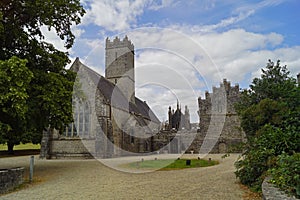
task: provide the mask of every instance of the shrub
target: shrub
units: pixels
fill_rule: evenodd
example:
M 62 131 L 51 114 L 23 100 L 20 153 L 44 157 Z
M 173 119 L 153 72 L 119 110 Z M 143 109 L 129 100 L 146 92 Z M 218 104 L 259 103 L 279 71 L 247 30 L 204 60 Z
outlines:
M 247 149 L 244 153 L 243 159 L 239 160 L 235 164 L 237 171 L 235 172 L 236 176 L 240 179 L 241 183 L 250 186 L 253 190 L 257 191 L 261 191 L 261 184 L 267 174 L 268 170 L 276 166 L 277 156 L 281 155 L 284 152 L 290 153 L 297 152 L 298 148 L 299 140 L 299 136 L 294 128 L 288 128 L 284 131 L 280 128 L 275 127 L 268 124 L 258 131 L 256 136 L 253 140 L 249 142 Z
M 300 196 L 300 153 L 295 153 L 292 155 L 283 154 L 279 156 L 278 157 L 277 164 L 275 168 L 274 168 L 268 171 L 272 176 L 271 182 L 276 185 L 280 188 L 288 193 L 295 195 L 299 198 Z
M 272 172 L 274 175 L 274 181 L 278 186 L 291 192 L 295 192 L 299 194 L 300 187 L 299 178 L 300 175 L 298 157 L 294 154 L 300 152 L 300 86 L 296 84 L 296 80 L 290 76 L 286 66 L 280 66 L 279 59 L 276 64 L 270 60 L 265 69 L 262 69 L 262 73 L 260 78 L 255 78 L 251 84 L 249 89 L 244 91 L 241 95 L 241 100 L 235 106 L 237 112 L 241 119 L 241 126 L 245 132 L 248 140 L 245 146 L 242 160 L 237 161 L 235 165 L 237 169 L 236 174 L 242 183 L 247 185 L 256 190 L 260 190 L 262 181 L 267 174 Z
M 237 169 L 235 173 L 237 177 L 239 177 L 240 180 L 242 184 L 248 185 L 251 189 L 257 192 L 261 191 L 261 185 L 266 173 L 265 172 L 269 169 L 272 158 L 274 158 L 274 151 L 269 149 L 264 149 L 266 150 L 261 149 L 263 150 L 252 150 L 248 152 L 247 156 L 240 160 L 235 163 L 235 165 Z

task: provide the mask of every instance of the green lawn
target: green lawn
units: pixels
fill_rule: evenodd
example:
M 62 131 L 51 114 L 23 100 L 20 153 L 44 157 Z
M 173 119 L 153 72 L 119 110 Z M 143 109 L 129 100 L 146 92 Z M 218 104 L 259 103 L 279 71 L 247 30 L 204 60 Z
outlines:
M 149 169 L 157 169 L 166 170 L 183 169 L 187 168 L 204 167 L 212 166 L 218 164 L 220 163 L 217 161 L 212 160 L 210 161 L 202 159 L 198 160 L 199 159 L 191 159 L 191 161 L 190 165 L 186 165 L 186 160 L 188 159 L 180 159 L 176 160 L 164 159 L 158 159 L 156 160 L 147 160 L 131 163 L 127 164 L 126 166 L 130 168 Z
M 34 145 L 36 144 L 28 143 L 26 144 L 22 144 L 14 146 L 14 150 L 39 150 L 40 148 L 40 144 Z M 7 145 L 0 144 L 0 151 L 3 151 L 7 150 Z

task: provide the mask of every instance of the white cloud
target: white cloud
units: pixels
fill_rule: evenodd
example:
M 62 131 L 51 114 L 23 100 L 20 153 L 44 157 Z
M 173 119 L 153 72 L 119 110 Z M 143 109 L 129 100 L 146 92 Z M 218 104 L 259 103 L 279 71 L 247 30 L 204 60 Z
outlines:
M 153 10 L 157 10 L 167 7 L 171 6 L 177 3 L 175 3 L 175 0 L 163 0 L 159 1 L 155 0 L 153 2 L 152 0 L 148 8 L 148 9 Z
M 235 10 L 236 13 L 247 12 L 253 10 L 251 11 L 257 12 L 257 11 L 266 7 L 270 7 L 279 5 L 287 1 L 285 0 L 264 0 L 257 3 L 249 4 L 247 4 L 247 3 L 239 7 Z
M 202 26 L 197 28 L 197 31 L 206 32 L 212 32 L 218 29 L 228 27 L 246 19 L 253 15 L 258 11 L 266 7 L 276 6 L 280 4 L 285 2 L 285 0 L 266 0 L 256 3 L 251 3 L 253 4 L 246 3 L 239 6 L 232 12 L 232 16 L 226 18 L 215 24 L 210 24 Z M 212 7 L 214 7 L 216 2 L 212 2 Z M 237 5 L 241 4 L 238 1 Z
M 136 51 L 136 81 L 137 95 L 148 102 L 152 107 L 156 107 L 157 114 L 161 119 L 166 118 L 166 110 L 170 104 L 175 103 L 177 98 L 181 101 L 183 108 L 185 104 L 190 107 L 191 115 L 193 121 L 198 121 L 197 110 L 197 99 L 202 91 L 211 90 L 212 85 L 218 86 L 220 81 L 225 77 L 233 83 L 241 83 L 245 88 L 251 81 L 249 78 L 260 75 L 260 68 L 265 67 L 268 59 L 276 60 L 281 59 L 284 64 L 288 64 L 290 70 L 295 74 L 299 71 L 300 65 L 298 54 L 300 47 L 296 46 L 295 47 L 283 48 L 279 46 L 283 41 L 283 37 L 277 33 L 261 34 L 249 32 L 242 29 L 237 29 L 231 30 L 221 33 L 191 33 L 187 35 L 168 29 L 156 29 L 147 28 L 143 29 L 137 29 L 127 33 L 129 37 L 134 43 Z M 84 43 L 92 50 L 85 59 L 84 63 L 90 66 L 95 66 L 95 69 L 103 75 L 104 69 L 104 45 L 103 41 L 94 41 L 88 40 Z M 165 89 L 160 91 L 148 88 L 157 88 L 158 86 Z M 165 113 L 157 110 L 162 108 Z M 275 50 L 268 50 L 270 46 Z M 182 26 L 183 31 L 188 29 Z
M 87 13 L 83 19 L 83 24 L 87 24 L 92 23 L 99 26 L 111 31 L 120 31 L 125 30 L 131 27 L 131 24 L 136 24 L 136 18 L 142 14 L 145 6 L 147 4 L 147 0 L 136 0 L 132 1 L 128 0 L 117 0 L 113 1 L 109 0 L 105 0 L 99 1 L 95 0 L 90 2 L 90 8 L 86 9 Z
M 158 116 L 162 119 L 167 117 L 167 109 L 170 104 L 176 104 L 176 97 L 181 101 L 183 108 L 185 104 L 190 107 L 191 115 L 194 122 L 198 121 L 197 110 L 197 99 L 204 90 L 211 90 L 212 85 L 218 86 L 223 78 L 227 78 L 232 84 L 239 83 L 246 88 L 250 83 L 254 75 L 259 75 L 261 68 L 265 67 L 268 59 L 276 60 L 281 58 L 283 64 L 292 65 L 288 68 L 295 74 L 300 68 L 300 63 L 297 55 L 300 49 L 298 46 L 283 48 L 281 45 L 284 39 L 282 35 L 275 33 L 260 34 L 246 31 L 242 29 L 235 29 L 220 33 L 190 33 L 187 35 L 178 32 L 179 28 L 176 31 L 168 29 L 146 29 L 138 29 L 128 33 L 130 39 L 132 39 L 136 49 L 136 79 L 137 89 L 146 84 L 159 83 L 160 87 L 164 87 L 166 91 L 148 90 L 138 90 L 137 95 L 156 108 L 163 108 L 164 111 L 157 111 Z M 189 30 L 185 26 L 181 30 Z
M 203 34 L 194 34 L 194 38 L 201 44 L 213 61 L 217 66 L 223 77 L 226 77 L 236 82 L 243 81 L 245 75 L 253 70 L 253 67 L 258 67 L 260 63 L 265 63 L 267 59 L 271 56 L 269 51 L 266 51 L 270 46 L 274 48 L 281 44 L 284 38 L 280 35 L 275 33 L 265 34 L 260 34 L 256 33 L 248 32 L 242 29 L 234 29 L 226 32 L 221 33 Z M 255 57 L 251 56 L 255 53 Z M 212 77 L 212 74 L 208 75 Z
M 80 39 L 79 44 L 80 47 L 78 48 L 86 49 L 85 57 L 81 58 L 81 61 L 86 65 L 90 67 L 101 75 L 104 76 L 105 68 L 104 70 L 105 48 L 104 40 L 96 39 L 97 40 L 84 39 Z
M 247 87 L 254 76 L 256 77 L 260 75 L 260 69 L 265 67 L 268 59 L 276 60 L 281 59 L 283 65 L 287 64 L 292 73 L 295 74 L 300 71 L 300 60 L 299 58 L 300 46 L 296 46 L 283 48 L 281 45 L 284 39 L 282 35 L 275 33 L 269 33 L 265 34 L 249 32 L 242 29 L 234 29 L 219 33 L 205 33 L 186 32 L 190 28 L 182 26 L 175 31 L 170 29 L 146 28 L 142 28 L 126 33 L 135 46 L 136 54 L 135 61 L 136 73 L 136 84 L 137 96 L 146 101 L 154 110 L 161 120 L 167 119 L 167 110 L 169 105 L 175 106 L 178 98 L 183 107 L 188 104 L 193 122 L 197 122 L 199 119 L 196 111 L 198 110 L 197 99 L 201 94 L 202 97 L 205 90 L 211 91 L 212 85 L 218 86 L 222 79 L 226 78 L 233 84 L 240 83 L 241 87 Z M 100 40 L 85 40 L 86 48 L 93 49 L 83 61 L 87 66 L 94 66 L 94 69 L 104 75 L 104 41 Z
M 268 7 L 281 4 L 284 0 L 267 0 L 251 4 L 244 4 L 234 9 L 230 16 L 215 24 L 210 24 L 202 26 L 185 24 L 171 25 L 166 28 L 139 28 L 131 31 L 138 23 L 138 19 L 144 12 L 146 8 L 155 10 L 176 5 L 179 1 L 171 0 L 167 1 L 125 0 L 108 1 L 84 0 L 88 6 L 87 13 L 83 20 L 84 25 L 92 24 L 102 27 L 104 31 L 123 31 L 130 30 L 126 33 L 133 42 L 136 50 L 136 93 L 138 97 L 147 101 L 161 120 L 167 120 L 167 110 L 169 105 L 176 106 L 176 98 L 180 100 L 182 106 L 189 105 L 192 121 L 196 123 L 199 119 L 196 112 L 198 110 L 197 99 L 206 90 L 211 90 L 212 85 L 218 86 L 224 77 L 233 83 L 240 83 L 241 87 L 248 87 L 253 77 L 260 76 L 260 69 L 266 65 L 268 59 L 276 60 L 281 59 L 283 64 L 287 64 L 293 75 L 300 71 L 299 46 L 283 47 L 284 37 L 277 33 L 256 33 L 247 31 L 241 28 L 237 29 L 227 29 L 232 25 L 237 24 L 241 21 L 255 14 L 258 10 Z M 81 39 L 81 46 L 92 50 L 88 53 L 83 62 L 89 66 L 94 66 L 94 69 L 103 75 L 104 69 L 104 37 L 103 40 L 94 41 Z M 213 9 L 216 5 L 217 1 L 207 2 L 207 9 Z M 227 31 L 221 31 L 226 26 Z
M 249 60 L 252 58 L 254 59 L 261 60 L 260 67 L 261 68 L 265 67 L 267 63 L 268 62 L 265 58 L 263 63 L 263 59 L 261 55 L 269 56 L 268 59 L 270 59 L 274 61 L 281 60 L 281 65 L 287 65 L 288 69 L 291 73 L 291 74 L 294 78 L 300 71 L 300 57 L 299 59 L 300 46 L 292 46 L 294 47 L 286 48 L 280 48 L 273 50 L 275 51 L 265 50 L 263 53 L 258 51 L 259 52 L 253 52 Z M 256 72 L 254 70 L 253 77 L 251 78 L 260 76 L 260 72 L 259 68 Z
M 65 52 L 68 50 L 63 46 L 65 45 L 64 41 L 60 39 L 57 35 L 55 30 L 53 29 L 50 30 L 50 32 L 46 26 L 42 26 L 41 29 L 42 34 L 45 36 L 44 40 L 42 41 L 45 41 L 54 45 L 55 48 L 61 51 Z
M 166 7 L 170 7 L 176 5 L 177 1 L 173 0 L 163 0 L 159 1 L 155 0 L 104 0 L 100 1 L 96 0 L 83 0 L 82 3 L 87 6 L 86 10 L 87 12 L 83 19 L 82 24 L 86 25 L 90 24 L 94 24 L 103 28 L 108 31 L 123 31 L 136 26 L 138 17 L 142 15 L 146 9 L 153 10 L 158 10 Z
M 265 34 L 266 35 L 256 33 L 248 32 L 243 29 L 233 29 L 222 33 L 200 34 L 195 34 L 196 40 L 200 42 L 204 48 L 208 51 L 210 55 L 214 57 L 219 55 L 224 57 L 231 55 L 235 55 L 239 54 L 244 53 L 244 51 L 254 50 L 266 48 L 268 45 L 272 47 L 278 45 L 283 41 L 283 37 L 280 35 L 275 33 Z
M 80 38 L 83 33 L 85 33 L 85 30 L 78 27 L 78 26 L 75 25 L 71 27 L 72 33 L 74 34 L 75 38 Z
M 59 50 L 64 52 L 69 51 L 72 55 L 72 49 L 69 49 L 69 50 L 65 48 L 65 41 L 58 37 L 56 32 L 53 28 L 49 31 L 47 27 L 48 26 L 42 26 L 41 29 L 41 31 L 44 36 L 45 37 L 43 41 L 53 44 L 55 48 Z M 83 29 L 82 29 L 75 25 L 74 24 L 71 28 L 73 35 L 74 33 L 75 38 L 75 42 L 80 39 L 81 35 L 86 31 Z
M 233 16 L 222 20 L 216 24 L 208 25 L 206 25 L 198 29 L 199 31 L 206 32 L 210 32 L 217 29 L 227 27 L 230 25 L 235 24 L 247 18 L 253 14 L 254 14 L 254 11 L 252 10 L 250 10 L 246 12 L 242 12 L 237 15 L 238 16 Z

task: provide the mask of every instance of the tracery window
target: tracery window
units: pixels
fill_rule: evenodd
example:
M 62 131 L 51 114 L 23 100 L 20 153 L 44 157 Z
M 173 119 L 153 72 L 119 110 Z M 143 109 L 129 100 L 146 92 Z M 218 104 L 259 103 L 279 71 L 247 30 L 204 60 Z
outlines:
M 86 102 L 82 102 L 76 101 L 73 106 L 74 110 L 74 116 L 73 114 L 74 120 L 74 122 L 68 125 L 70 126 L 66 127 L 65 136 L 70 137 L 74 137 L 78 136 L 82 138 L 86 138 L 89 137 L 90 133 L 91 121 L 91 110 L 88 103 Z

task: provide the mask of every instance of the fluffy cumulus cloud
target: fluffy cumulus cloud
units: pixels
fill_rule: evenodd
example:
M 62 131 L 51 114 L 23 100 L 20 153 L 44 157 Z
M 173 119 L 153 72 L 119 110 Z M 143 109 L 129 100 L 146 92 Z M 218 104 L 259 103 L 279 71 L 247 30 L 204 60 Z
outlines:
M 190 81 L 192 86 L 195 87 L 200 85 L 200 80 L 196 81 L 191 81 L 197 79 L 199 75 L 206 80 L 215 84 L 224 77 L 231 79 L 236 82 L 244 80 L 246 74 L 262 67 L 262 64 L 266 63 L 268 59 L 280 59 L 292 63 L 298 58 L 293 55 L 298 51 L 298 46 L 283 48 L 281 45 L 283 41 L 283 36 L 279 34 L 273 33 L 262 34 L 245 31 L 244 29 L 234 29 L 218 33 L 185 33 L 186 28 L 182 28 L 183 33 L 169 29 L 154 29 L 146 28 L 144 29 L 138 29 L 127 33 L 139 51 L 137 55 L 138 66 L 144 63 L 154 63 L 159 64 L 163 67 L 166 66 L 184 76 Z
M 83 24 L 92 23 L 105 28 L 108 30 L 114 30 L 112 31 L 119 30 L 117 31 L 128 29 L 130 26 L 130 24 L 135 22 L 137 16 L 141 15 L 146 1 L 142 0 L 139 0 L 132 2 L 128 0 L 122 0 L 116 1 L 104 0 L 102 1 L 93 1 L 90 5 L 90 9 L 87 9 L 87 13 L 83 20 Z
M 167 119 L 167 110 L 170 105 L 174 108 L 178 99 L 183 107 L 187 104 L 190 110 L 192 121 L 195 122 L 199 120 L 196 110 L 198 110 L 197 99 L 200 95 L 203 97 L 206 90 L 211 91 L 211 86 L 218 86 L 222 79 L 226 78 L 233 83 L 240 83 L 241 87 L 246 88 L 250 82 L 252 78 L 260 75 L 260 69 L 266 65 L 268 59 L 281 59 L 283 63 L 288 65 L 294 75 L 300 67 L 298 54 L 300 46 L 286 47 L 282 47 L 283 36 L 276 33 L 269 33 L 263 34 L 250 32 L 243 29 L 233 29 L 222 32 L 205 33 L 201 32 L 186 32 L 187 27 L 182 27 L 176 30 L 168 28 L 141 28 L 128 31 L 118 36 L 122 38 L 126 34 L 132 41 L 135 46 L 135 66 L 136 88 L 136 95 L 142 99 L 147 101 L 161 120 Z M 97 71 L 104 76 L 104 40 L 82 40 L 83 42 L 90 51 L 83 60 L 83 62 Z
M 84 5 L 88 5 L 86 9 L 87 13 L 83 20 L 83 24 L 94 24 L 100 26 L 109 31 L 123 31 L 135 26 L 137 21 L 138 17 L 143 14 L 144 10 L 147 9 L 158 10 L 165 7 L 171 6 L 175 2 L 172 0 L 164 0 L 160 1 L 152 0 L 113 0 L 115 1 L 107 0 L 100 0 L 102 1 L 95 0 L 86 0 L 82 2 Z
M 197 110 L 197 98 L 203 95 L 205 90 L 210 90 L 213 85 L 218 86 L 222 79 L 226 78 L 232 82 L 232 84 L 239 83 L 243 88 L 247 87 L 253 77 L 260 75 L 260 69 L 265 67 L 268 59 L 280 59 L 289 66 L 292 74 L 295 74 L 300 67 L 298 54 L 300 46 L 282 47 L 283 36 L 276 33 L 268 33 L 264 34 L 249 32 L 243 29 L 234 29 L 218 33 L 186 32 L 187 28 L 183 27 L 181 33 L 179 28 L 178 30 L 150 28 L 138 29 L 126 33 L 133 42 L 136 48 L 136 79 L 137 95 L 148 102 L 162 120 L 167 118 L 167 109 L 169 105 L 175 106 L 177 98 L 183 106 L 188 105 L 191 112 L 192 121 L 198 121 Z
M 276 33 L 262 34 L 253 33 L 242 30 L 231 30 L 229 31 L 212 36 L 212 35 L 199 36 L 199 39 L 216 64 L 222 75 L 235 82 L 240 82 L 249 83 L 254 76 L 260 75 L 260 69 L 266 66 L 266 63 L 269 58 L 273 60 L 280 59 L 286 63 L 290 63 L 289 68 L 294 76 L 298 67 L 299 70 L 299 60 L 296 55 L 299 50 L 299 46 L 286 47 L 282 47 L 281 44 L 283 40 L 282 36 Z M 252 74 L 247 81 L 246 78 L 248 74 Z M 243 87 L 247 87 L 247 85 L 243 85 Z
M 242 29 L 233 29 L 228 31 L 220 33 L 214 33 L 194 35 L 195 39 L 199 42 L 208 53 L 220 71 L 223 76 L 238 82 L 242 81 L 247 73 L 251 72 L 254 68 L 261 67 L 258 63 L 265 63 L 268 58 L 274 58 L 274 52 L 267 51 L 268 47 L 275 48 L 282 43 L 283 39 L 281 35 L 275 33 L 263 34 L 248 32 Z
M 155 12 L 163 8 L 175 6 L 183 3 L 182 1 L 170 0 L 88 0 L 81 0 L 87 12 L 83 20 L 82 26 L 73 29 L 77 37 L 75 47 L 71 51 L 71 56 L 75 58 L 79 54 L 82 61 L 104 76 L 105 39 L 110 33 L 123 32 L 117 35 L 122 38 L 126 34 L 135 46 L 136 90 L 136 95 L 142 99 L 147 101 L 161 120 L 166 120 L 168 106 L 176 107 L 177 98 L 183 107 L 188 105 L 193 123 L 199 120 L 197 113 L 198 108 L 197 101 L 198 96 L 203 97 L 206 90 L 211 91 L 211 86 L 218 86 L 224 77 L 234 83 L 239 83 L 242 88 L 247 88 L 253 77 L 259 76 L 261 67 L 265 67 L 268 59 L 276 60 L 281 59 L 283 64 L 288 66 L 293 75 L 299 72 L 300 66 L 299 52 L 300 46 L 284 44 L 285 36 L 275 32 L 254 32 L 238 26 L 232 26 L 253 15 L 263 8 L 278 5 L 284 1 L 280 0 L 265 0 L 255 4 L 245 4 L 234 9 L 229 16 L 224 17 L 215 23 L 201 25 L 189 24 L 185 22 L 178 24 L 172 23 L 154 28 L 143 28 L 139 21 L 146 9 Z M 45 30 L 46 38 L 58 48 L 63 50 L 63 43 L 55 35 Z M 93 25 L 93 29 L 97 29 L 97 39 L 87 37 L 87 32 L 82 29 Z M 210 10 L 217 6 L 218 1 L 202 1 L 203 10 Z M 199 5 L 199 1 L 188 1 L 189 4 L 195 3 Z
M 205 85 L 197 76 L 197 70 L 191 66 L 192 65 L 177 55 L 172 54 L 159 50 L 156 51 L 152 49 L 150 50 L 146 50 L 139 52 L 136 61 L 136 80 L 137 96 L 148 101 L 155 111 L 162 119 L 166 117 L 168 106 L 174 106 L 178 100 L 183 106 L 188 105 L 191 110 L 197 110 L 197 99 L 200 94 L 198 88 Z M 193 119 L 197 118 L 196 113 L 192 113 Z

